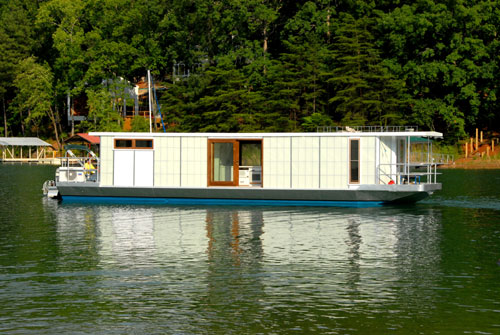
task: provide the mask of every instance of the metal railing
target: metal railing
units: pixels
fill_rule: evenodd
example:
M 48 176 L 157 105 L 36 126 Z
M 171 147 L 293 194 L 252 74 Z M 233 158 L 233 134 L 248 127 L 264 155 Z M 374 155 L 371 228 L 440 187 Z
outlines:
M 75 157 L 65 156 L 61 161 L 61 166 L 62 170 L 58 169 L 60 173 L 62 172 L 66 174 L 66 181 L 70 183 L 70 171 L 83 171 L 85 178 L 85 182 L 91 182 L 100 183 L 100 162 L 98 158 L 92 164 L 94 168 L 86 168 L 85 163 L 90 157 Z M 75 169 L 71 170 L 71 168 L 82 168 L 80 169 Z M 77 180 L 73 182 L 78 182 Z
M 349 127 L 351 126 L 317 126 L 317 132 L 413 132 L 418 131 L 418 126 L 355 126 Z
M 410 163 L 428 164 L 432 163 L 439 164 L 446 164 L 453 163 L 454 161 L 454 155 L 447 154 L 433 153 L 429 153 L 425 151 L 421 152 L 418 152 L 412 151 L 410 155 Z
M 419 163 L 398 163 L 394 164 L 380 164 L 377 168 L 377 179 L 380 184 L 389 184 L 391 181 L 395 184 L 436 184 L 438 172 L 437 171 L 437 163 L 425 163 L 427 164 Z M 385 176 L 388 180 L 387 182 L 383 181 Z M 419 169 L 425 168 L 425 171 L 419 171 Z

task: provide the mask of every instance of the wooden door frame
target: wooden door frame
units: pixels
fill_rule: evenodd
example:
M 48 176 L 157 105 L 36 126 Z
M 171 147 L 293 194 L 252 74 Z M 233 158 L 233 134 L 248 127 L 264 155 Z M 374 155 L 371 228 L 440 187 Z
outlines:
M 239 186 L 239 141 L 236 139 L 208 139 L 207 162 L 207 186 Z M 213 143 L 233 143 L 233 181 L 228 182 L 226 181 L 213 181 L 213 148 Z

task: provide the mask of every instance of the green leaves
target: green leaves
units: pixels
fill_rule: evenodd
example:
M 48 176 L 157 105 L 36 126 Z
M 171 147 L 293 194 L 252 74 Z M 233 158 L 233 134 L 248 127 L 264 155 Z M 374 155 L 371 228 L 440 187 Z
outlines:
M 52 73 L 47 65 L 39 65 L 34 57 L 28 57 L 20 62 L 18 66 L 18 73 L 14 80 L 14 85 L 18 91 L 13 104 L 11 106 L 11 110 L 20 115 L 22 124 L 32 125 L 35 133 L 38 133 L 41 124 L 44 118 L 48 116 L 50 111 L 53 97 L 53 77 Z
M 113 100 L 111 92 L 107 88 L 101 87 L 103 88 L 89 89 L 85 92 L 88 98 L 88 110 L 89 108 L 88 118 L 89 122 L 94 122 L 90 126 L 92 131 L 120 131 L 121 129 L 120 125 L 118 122 L 120 116 L 113 108 Z
M 446 1 L 431 0 L 411 2 L 357 0 L 332 3 L 326 0 L 296 2 L 275 0 L 217 1 L 152 0 L 145 2 L 125 0 L 52 0 L 37 2 L 14 0 L 0 4 L 0 93 L 10 112 L 5 118 L 16 134 L 25 126 L 48 127 L 49 121 L 26 103 L 27 85 L 20 76 L 14 86 L 18 62 L 35 57 L 24 65 L 38 73 L 48 70 L 53 76 L 48 99 L 58 121 L 64 119 L 55 112 L 66 110 L 65 99 L 68 90 L 73 97 L 87 92 L 91 109 L 90 121 L 81 125 L 83 129 L 120 129 L 119 110 L 108 109 L 120 99 L 116 92 L 108 96 L 102 83 L 121 78 L 133 83 L 139 81 L 149 67 L 168 90 L 160 97 L 169 131 L 314 131 L 317 125 L 343 124 L 348 125 L 413 123 L 445 132 L 447 138 L 458 138 L 471 128 L 480 127 L 498 128 L 500 123 L 498 74 L 500 70 L 500 1 Z M 173 75 L 174 67 L 185 65 L 185 76 Z
M 464 135 L 466 130 L 480 126 L 497 127 L 499 119 L 490 112 L 492 106 L 487 99 L 492 91 L 496 97 L 497 78 L 499 59 L 495 54 L 499 51 L 497 38 L 499 18 L 493 14 L 500 4 L 496 1 L 483 1 L 468 3 L 461 1 L 445 4 L 438 1 L 426 1 L 403 6 L 391 12 L 382 14 L 379 24 L 383 36 L 389 36 L 385 55 L 392 57 L 401 65 L 401 69 L 397 74 L 405 80 L 414 105 L 411 114 L 418 117 L 414 120 L 426 120 L 423 124 L 445 132 L 448 138 L 458 138 Z M 486 91 L 486 96 L 481 97 L 481 93 Z
M 391 121 L 401 122 L 400 110 L 403 104 L 402 97 L 404 85 L 388 71 L 381 58 L 380 53 L 374 43 L 374 38 L 369 29 L 374 21 L 366 18 L 356 19 L 349 15 L 344 15 L 338 29 L 333 46 L 334 50 L 333 57 L 336 62 L 336 66 L 329 81 L 337 92 L 329 101 L 336 106 L 336 119 L 341 120 L 343 124 L 354 125 L 376 124 L 386 125 Z

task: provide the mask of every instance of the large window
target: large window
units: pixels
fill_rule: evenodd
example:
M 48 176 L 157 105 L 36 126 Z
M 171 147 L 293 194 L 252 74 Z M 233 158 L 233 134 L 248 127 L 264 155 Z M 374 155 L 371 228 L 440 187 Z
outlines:
M 235 186 L 242 185 L 240 181 L 241 173 L 246 175 L 252 170 L 251 178 L 253 181 L 253 172 L 255 169 L 255 179 L 261 183 L 262 159 L 262 140 L 257 140 L 214 139 L 208 141 L 208 186 Z
M 360 176 L 360 166 L 359 151 L 360 153 L 359 146 L 360 140 L 358 139 L 350 139 L 349 144 L 349 182 L 353 184 L 358 184 L 360 181 L 359 174 Z
M 239 149 L 240 153 L 239 166 L 262 166 L 262 141 L 239 141 Z

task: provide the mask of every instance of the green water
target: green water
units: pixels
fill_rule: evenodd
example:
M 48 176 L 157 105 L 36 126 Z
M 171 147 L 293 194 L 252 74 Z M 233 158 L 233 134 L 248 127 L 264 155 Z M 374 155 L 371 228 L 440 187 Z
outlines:
M 443 170 L 444 190 L 425 201 L 412 206 L 357 209 L 336 208 L 194 207 L 65 204 L 41 197 L 41 183 L 53 176 L 54 166 L 0 165 L 0 333 L 17 334 L 252 334 L 500 334 L 500 171 Z

